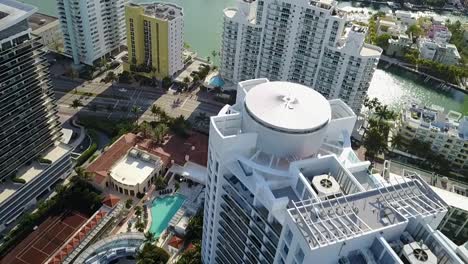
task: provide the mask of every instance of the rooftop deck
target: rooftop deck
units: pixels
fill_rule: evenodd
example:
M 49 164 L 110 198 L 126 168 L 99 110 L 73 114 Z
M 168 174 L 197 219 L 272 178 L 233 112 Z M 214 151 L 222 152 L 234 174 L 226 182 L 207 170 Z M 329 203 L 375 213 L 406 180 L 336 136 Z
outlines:
M 323 246 L 327 244 L 344 240 L 350 237 L 381 229 L 387 226 L 396 225 L 405 222 L 410 218 L 420 216 L 427 216 L 434 213 L 447 210 L 446 205 L 418 176 L 412 175 L 408 181 L 398 184 L 340 197 L 323 201 L 319 201 L 314 198 L 293 203 L 294 207 L 288 211 L 299 225 L 306 239 L 312 248 Z
M 148 3 L 146 4 L 140 4 L 141 6 L 145 8 L 145 14 L 162 20 L 172 20 L 178 17 L 182 17 L 183 15 L 183 11 L 182 7 L 180 7 L 174 4 L 166 3 Z
M 414 104 L 406 110 L 403 115 L 403 120 L 409 125 L 416 128 L 420 127 L 433 130 L 439 132 L 450 134 L 454 136 L 458 136 L 462 139 L 468 139 L 468 136 L 464 136 L 466 134 L 468 135 L 468 129 L 461 126 L 460 127 L 461 123 L 468 123 L 468 119 L 464 117 L 460 112 L 450 111 L 447 113 L 444 112 L 444 108 L 434 105 L 430 107 L 420 106 Z
M 30 165 L 21 167 L 16 174 L 17 178 L 25 180 L 26 184 L 30 182 L 48 168 L 51 164 L 42 164 L 35 160 L 30 163 Z M 71 151 L 70 147 L 64 144 L 58 144 L 51 149 L 44 153 L 43 158 L 50 160 L 52 164 L 64 156 Z M 8 182 L 0 184 L 0 204 L 7 199 L 12 195 L 18 190 L 24 186 L 24 184 L 13 183 L 11 182 Z
M 0 31 L 1 31 L 27 18 L 37 11 L 37 8 L 30 5 L 25 4 L 12 0 L 0 0 Z

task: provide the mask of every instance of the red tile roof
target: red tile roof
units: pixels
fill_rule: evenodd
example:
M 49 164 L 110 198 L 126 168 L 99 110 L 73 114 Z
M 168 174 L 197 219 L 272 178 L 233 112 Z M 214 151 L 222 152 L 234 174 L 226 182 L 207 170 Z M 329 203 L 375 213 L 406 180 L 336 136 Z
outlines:
M 101 184 L 107 177 L 107 173 L 111 168 L 114 163 L 122 157 L 137 143 L 138 139 L 136 135 L 131 133 L 129 133 L 124 135 L 120 138 L 113 144 L 101 155 L 91 164 L 88 166 L 87 171 L 94 174 L 96 183 Z
M 186 163 L 185 155 L 189 155 L 189 160 L 203 166 L 207 166 L 208 140 L 208 136 L 193 131 L 187 139 L 174 135 L 167 136 L 164 143 L 156 145 L 149 139 L 145 139 L 138 144 L 138 147 L 160 157 L 165 165 L 169 165 L 171 160 L 182 166 Z
M 171 247 L 179 249 L 183 246 L 184 242 L 185 241 L 181 238 L 175 235 L 174 235 L 168 243 Z
M 207 166 L 208 141 L 208 136 L 193 131 L 188 138 L 184 138 L 174 135 L 169 135 L 165 137 L 165 141 L 161 144 L 156 144 L 150 139 L 143 139 L 135 134 L 129 133 L 124 135 L 112 145 L 101 156 L 88 166 L 87 171 L 94 174 L 94 180 L 97 184 L 101 184 L 107 179 L 109 171 L 116 161 L 123 157 L 131 148 L 136 146 L 138 148 L 144 150 L 161 158 L 161 160 L 166 167 L 171 166 L 172 159 L 177 164 L 184 166 L 186 162 L 186 155 L 188 155 L 189 160 L 200 165 Z
M 71 252 L 77 247 L 78 247 L 81 242 L 94 227 L 96 227 L 101 220 L 108 212 L 102 211 L 98 211 L 85 225 L 81 227 L 79 231 L 70 239 L 68 240 L 67 244 L 62 247 L 59 251 L 55 252 L 55 254 L 50 263 L 53 264 L 57 264 L 62 263 Z
M 112 208 L 119 203 L 120 199 L 118 196 L 110 194 L 107 194 L 102 203 L 107 206 L 111 208 Z
M 189 243 L 189 244 L 185 250 L 186 251 L 188 251 L 193 249 L 196 247 L 191 243 Z

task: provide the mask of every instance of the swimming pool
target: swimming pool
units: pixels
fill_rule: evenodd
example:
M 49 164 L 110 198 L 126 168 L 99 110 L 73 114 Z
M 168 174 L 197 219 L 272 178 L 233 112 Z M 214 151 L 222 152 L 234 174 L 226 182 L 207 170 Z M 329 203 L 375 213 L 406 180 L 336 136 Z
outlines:
M 220 87 L 224 86 L 225 83 L 223 79 L 218 75 L 213 77 L 212 77 L 209 82 L 209 86 L 210 85 L 214 87 Z
M 152 203 L 151 212 L 152 220 L 151 224 L 150 231 L 154 233 L 156 237 L 159 237 L 162 232 L 167 228 L 169 223 L 173 217 L 185 201 L 185 197 L 179 194 L 154 199 Z

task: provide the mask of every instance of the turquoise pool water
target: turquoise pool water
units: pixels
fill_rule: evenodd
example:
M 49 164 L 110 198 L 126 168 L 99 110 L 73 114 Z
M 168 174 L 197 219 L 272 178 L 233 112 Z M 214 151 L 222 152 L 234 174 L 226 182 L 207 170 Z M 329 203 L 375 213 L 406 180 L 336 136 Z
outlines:
M 223 79 L 219 76 L 215 76 L 210 79 L 209 84 L 214 87 L 220 87 L 224 86 L 225 83 Z
M 185 197 L 179 194 L 168 196 L 161 198 L 157 198 L 153 200 L 151 210 L 152 221 L 151 224 L 150 231 L 154 233 L 156 237 L 159 237 L 162 232 L 167 228 L 170 221 L 175 214 L 182 205 L 185 200 Z

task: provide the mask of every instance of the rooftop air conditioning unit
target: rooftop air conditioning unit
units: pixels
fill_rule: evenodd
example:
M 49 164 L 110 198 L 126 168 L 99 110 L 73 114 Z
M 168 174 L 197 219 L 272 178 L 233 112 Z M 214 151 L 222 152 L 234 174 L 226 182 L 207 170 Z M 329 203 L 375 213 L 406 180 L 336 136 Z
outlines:
M 409 244 L 407 244 L 403 247 L 403 251 L 402 253 L 403 255 L 409 263 L 414 264 L 437 264 L 437 258 L 427 246 L 421 241 L 422 242 L 413 242 Z
M 150 161 L 151 159 L 150 155 L 146 153 L 144 153 L 141 155 L 141 159 L 145 161 Z
M 137 149 L 131 149 L 129 153 L 130 156 L 133 157 L 137 157 L 139 153 Z
M 314 188 L 320 198 L 332 198 L 335 196 L 340 196 L 341 194 L 340 186 L 333 176 L 325 174 L 321 175 L 318 175 L 313 177 L 311 183 L 312 187 Z

